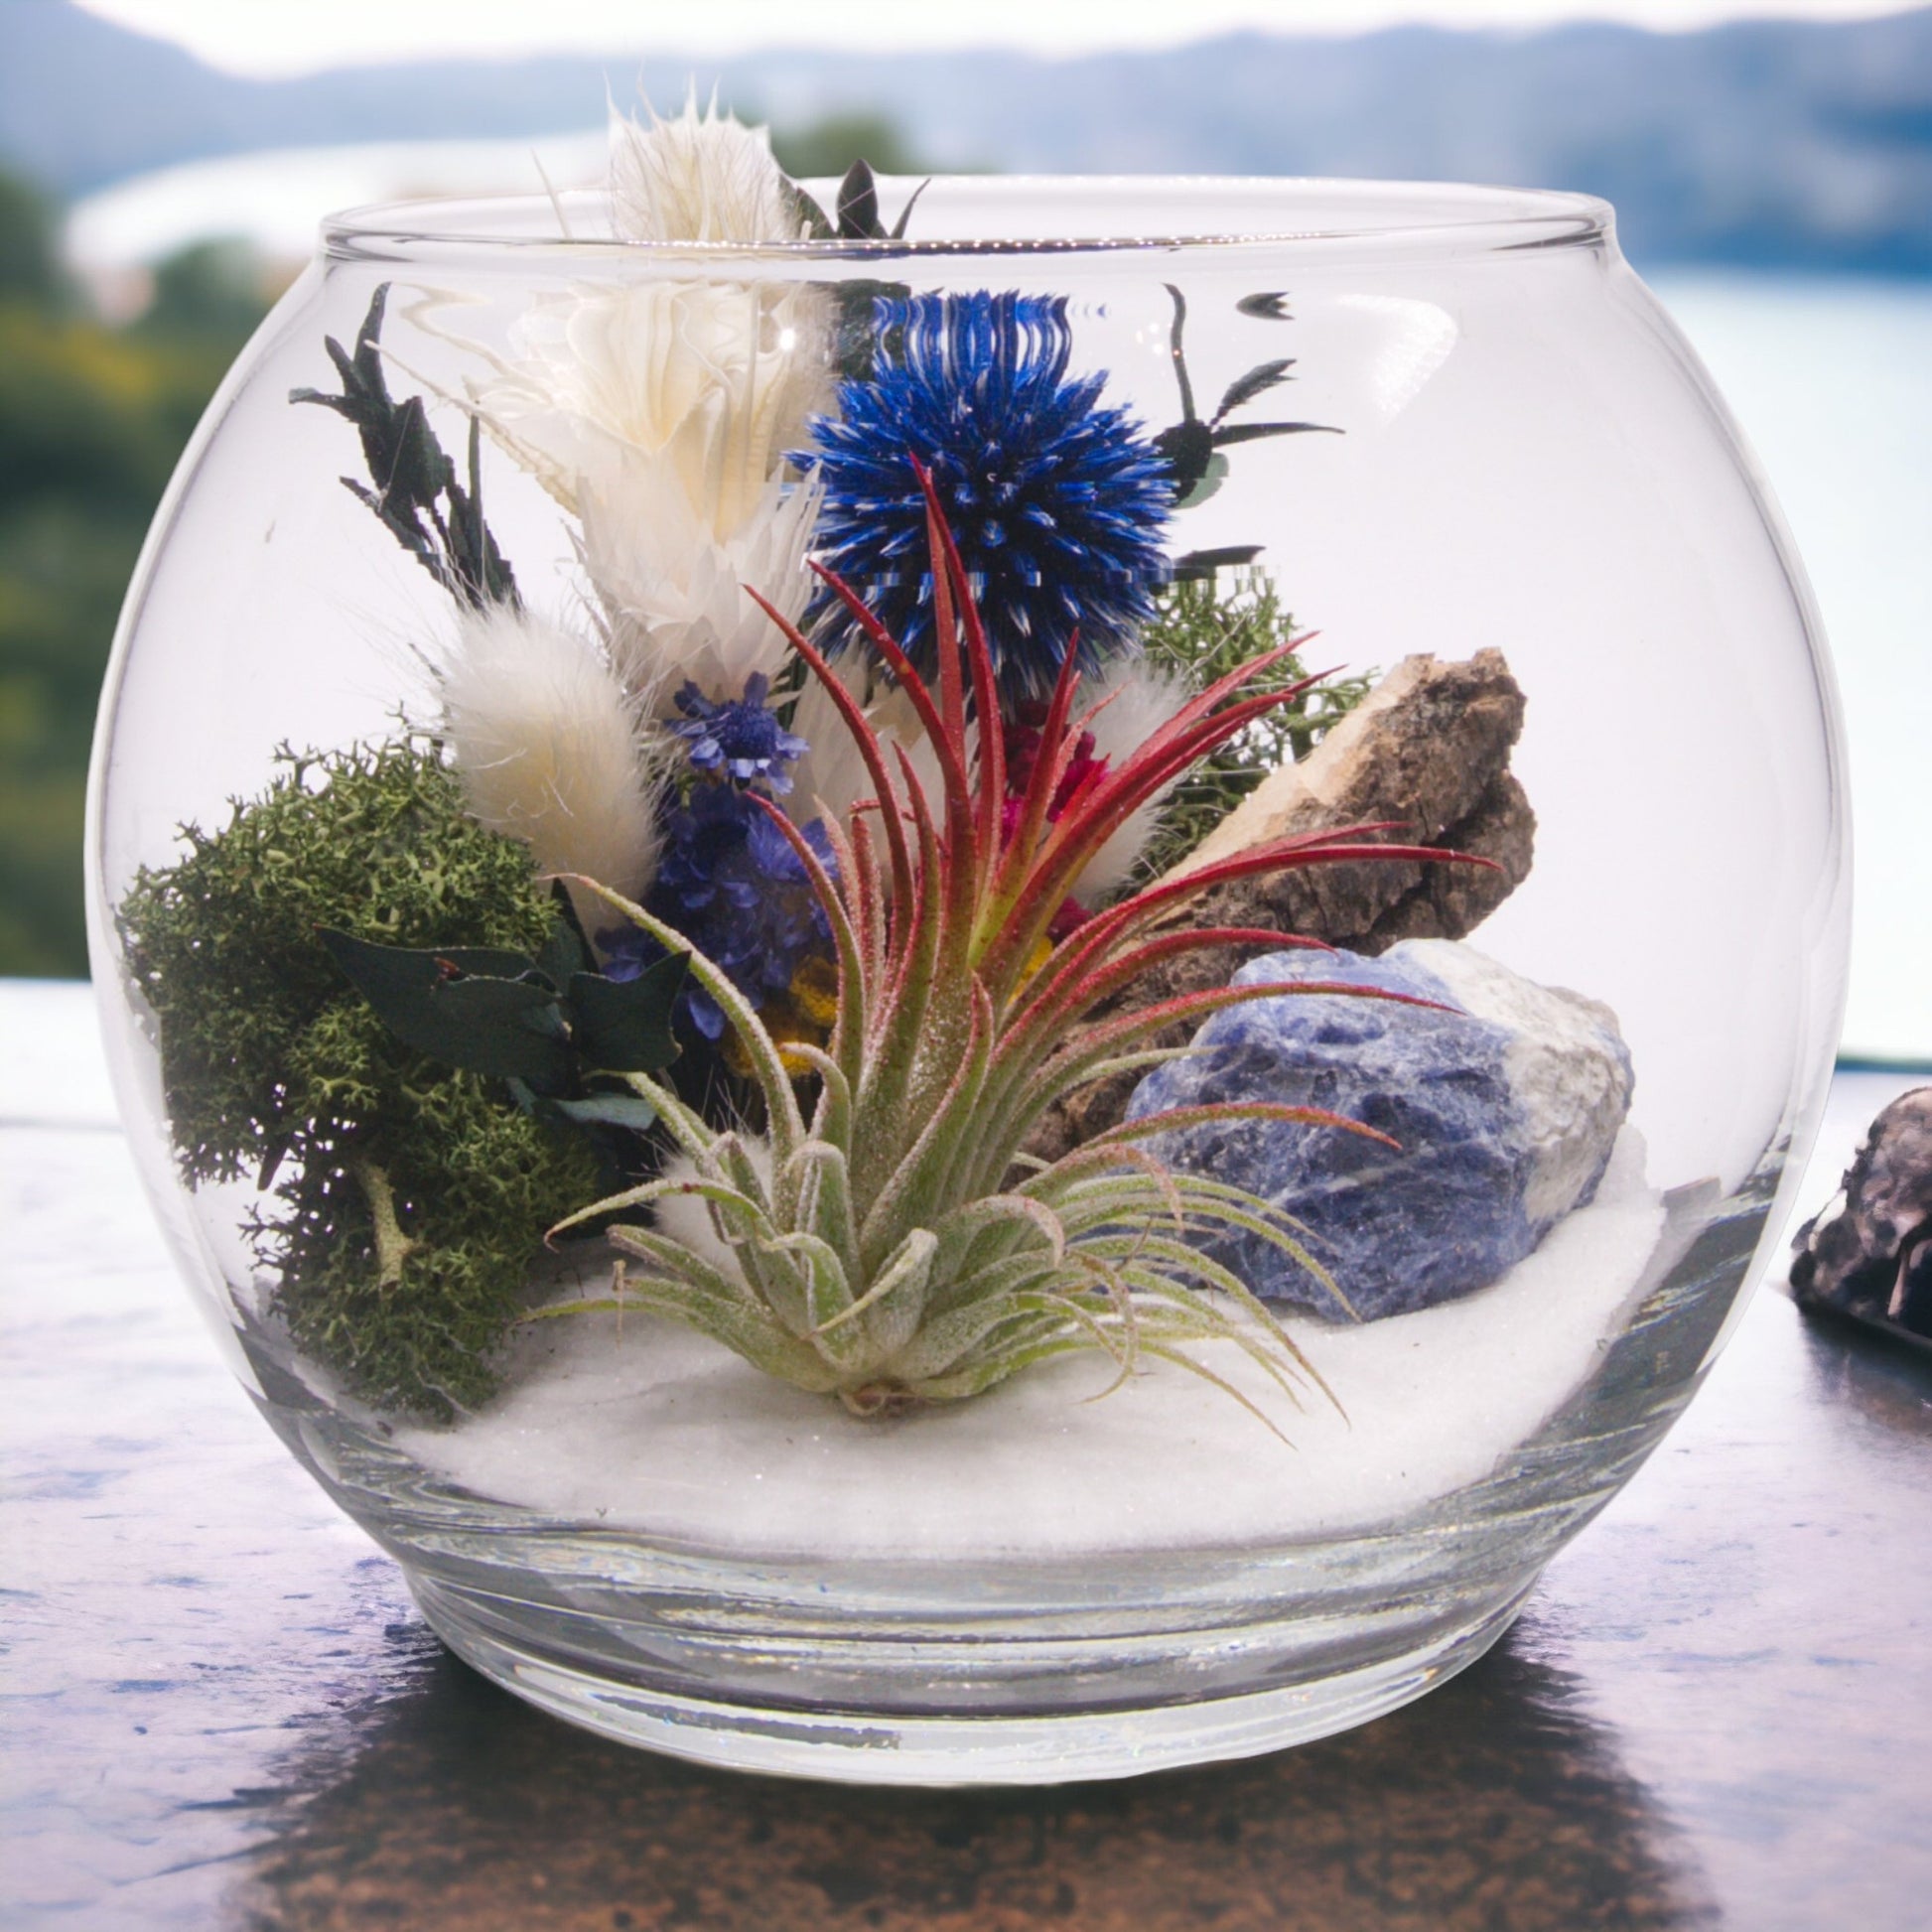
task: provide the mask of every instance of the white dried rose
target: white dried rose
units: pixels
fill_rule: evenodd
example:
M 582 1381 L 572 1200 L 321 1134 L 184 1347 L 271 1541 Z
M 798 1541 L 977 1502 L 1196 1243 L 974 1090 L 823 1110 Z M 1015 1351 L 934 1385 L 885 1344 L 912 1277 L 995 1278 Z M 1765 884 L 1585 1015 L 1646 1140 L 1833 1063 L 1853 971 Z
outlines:
M 656 716 L 668 717 L 676 692 L 689 679 L 711 698 L 738 696 L 754 672 L 773 678 L 783 669 L 789 647 L 781 630 L 746 592 L 754 588 L 794 623 L 801 620 L 813 586 L 806 564 L 819 504 L 819 486 L 770 481 L 750 513 L 728 537 L 718 538 L 694 511 L 673 459 L 627 461 L 606 492 L 586 490 L 580 499 L 580 556 L 596 597 L 611 658 L 629 690 Z
M 715 95 L 702 115 L 692 89 L 679 116 L 665 121 L 646 105 L 648 124 L 612 112 L 609 175 L 614 229 L 623 240 L 752 243 L 794 240 L 803 230 L 802 214 L 770 151 L 768 129 L 748 127 L 719 114 Z
M 535 306 L 514 331 L 516 354 L 471 388 L 472 405 L 494 437 L 573 512 L 587 489 L 608 497 L 622 492 L 624 471 L 637 460 L 667 458 L 695 513 L 714 537 L 728 537 L 745 524 L 788 451 L 803 444 L 810 415 L 825 403 L 830 385 L 821 302 L 810 289 L 679 281 L 582 289 Z

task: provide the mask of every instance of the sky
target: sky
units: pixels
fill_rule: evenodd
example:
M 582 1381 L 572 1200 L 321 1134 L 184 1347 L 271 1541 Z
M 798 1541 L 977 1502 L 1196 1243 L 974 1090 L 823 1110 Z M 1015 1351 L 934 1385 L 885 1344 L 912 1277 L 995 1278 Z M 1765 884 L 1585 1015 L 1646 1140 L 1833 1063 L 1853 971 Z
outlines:
M 1048 55 L 1174 44 L 1234 30 L 1348 33 L 1419 20 L 1443 26 L 1529 29 L 1575 19 L 1610 19 L 1666 31 L 1690 30 L 1741 17 L 1864 18 L 1907 9 L 1887 0 L 973 0 L 963 6 L 928 0 L 80 0 L 89 12 L 183 46 L 212 66 L 255 76 L 286 75 L 334 66 L 449 56 L 503 57 L 545 52 L 611 54 L 652 50 L 716 56 L 762 45 L 836 45 L 881 52 L 994 44 Z

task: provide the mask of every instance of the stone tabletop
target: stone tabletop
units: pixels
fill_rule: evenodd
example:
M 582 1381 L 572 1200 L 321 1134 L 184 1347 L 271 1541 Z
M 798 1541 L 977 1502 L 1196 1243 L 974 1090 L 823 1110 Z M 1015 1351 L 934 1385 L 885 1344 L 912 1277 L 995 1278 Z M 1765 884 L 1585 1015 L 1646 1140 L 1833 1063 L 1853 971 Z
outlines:
M 1804 1321 L 1775 1290 L 1762 1291 L 1691 1412 L 1636 1480 L 1553 1566 L 1503 1645 L 1423 1702 L 1347 1735 L 1249 1763 L 1113 1784 L 988 1794 L 880 1792 L 734 1776 L 628 1751 L 570 1730 L 489 1687 L 440 1651 L 389 1562 L 332 1509 L 251 1412 L 172 1279 L 107 1103 L 83 988 L 0 984 L 0 1385 L 6 1785 L 0 1922 L 10 1928 L 596 1932 L 682 1926 L 713 1932 L 1028 1932 L 1216 1928 L 1218 1932 L 1575 1932 L 1590 1927 L 1919 1932 L 1932 1921 L 1932 1361 Z M 1911 1078 L 1841 1073 L 1804 1200 L 1822 1201 L 1868 1116 Z

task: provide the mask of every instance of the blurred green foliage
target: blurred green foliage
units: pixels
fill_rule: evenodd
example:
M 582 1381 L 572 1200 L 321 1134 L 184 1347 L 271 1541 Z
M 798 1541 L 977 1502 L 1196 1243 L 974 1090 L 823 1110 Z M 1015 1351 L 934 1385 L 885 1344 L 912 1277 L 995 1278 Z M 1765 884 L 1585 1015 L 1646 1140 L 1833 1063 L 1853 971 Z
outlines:
M 203 408 L 271 300 L 257 259 L 231 242 L 199 242 L 157 267 L 151 301 L 136 322 L 115 328 L 98 319 L 61 266 L 58 209 L 29 182 L 0 168 L 0 975 L 76 976 L 87 972 L 80 873 L 85 772 L 100 682 L 122 597 L 159 498 Z M 861 156 L 881 174 L 926 173 L 890 119 L 854 113 L 795 129 L 773 140 L 781 164 L 795 176 L 840 176 Z
M 57 212 L 28 183 L 0 171 L 0 974 L 69 976 L 86 973 L 80 880 L 84 776 L 97 696 L 118 610 L 145 531 L 181 450 L 217 382 L 268 304 L 255 262 L 230 244 L 203 243 L 161 265 L 147 312 L 129 327 L 111 328 L 95 319 L 59 264 Z
M 863 113 L 836 115 L 796 129 L 772 129 L 772 152 L 782 170 L 794 179 L 842 178 L 855 161 L 863 159 L 877 176 L 921 176 L 933 171 L 916 157 L 894 122 L 882 115 Z

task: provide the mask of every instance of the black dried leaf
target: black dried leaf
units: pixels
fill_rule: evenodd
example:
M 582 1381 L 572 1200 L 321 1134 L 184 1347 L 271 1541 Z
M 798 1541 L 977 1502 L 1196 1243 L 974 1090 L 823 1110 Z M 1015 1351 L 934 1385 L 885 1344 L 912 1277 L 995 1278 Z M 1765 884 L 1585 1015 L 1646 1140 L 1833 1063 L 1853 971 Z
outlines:
M 822 240 L 835 238 L 835 229 L 819 203 L 790 180 L 784 179 L 781 192 L 799 226 L 809 239 Z
M 1215 449 L 1275 436 L 1306 433 L 1343 433 L 1335 426 L 1302 422 L 1283 422 L 1224 426 L 1212 430 L 1212 441 Z
M 930 178 L 924 180 L 914 189 L 890 232 L 890 239 L 897 241 L 904 238 L 914 207 L 930 183 Z
M 377 516 L 400 544 L 435 574 L 440 575 L 440 562 L 431 539 L 419 528 L 413 519 L 402 516 L 391 499 L 351 478 L 340 479 L 345 488 Z
M 1175 581 L 1189 582 L 1212 577 L 1219 569 L 1251 565 L 1265 546 L 1254 544 L 1228 546 L 1190 551 L 1175 559 L 1172 567 Z
M 1238 300 L 1235 306 L 1238 312 L 1254 319 L 1274 321 L 1289 321 L 1293 319 L 1286 308 L 1287 292 L 1256 292 Z
M 897 353 L 897 342 L 881 330 L 882 318 L 892 314 L 909 297 L 910 290 L 903 285 L 868 278 L 833 284 L 834 324 L 832 335 L 832 366 L 839 380 L 872 380 L 882 354 Z
M 498 548 L 483 517 L 480 471 L 481 424 L 474 415 L 470 421 L 467 456 L 469 483 L 468 490 L 455 482 L 453 473 L 445 486 L 450 505 L 445 542 L 455 576 L 467 601 L 479 607 L 493 603 L 517 604 L 519 600 L 510 566 Z
M 1281 358 L 1261 363 L 1229 385 L 1212 419 L 1217 425 L 1234 410 L 1253 400 L 1275 386 L 1290 379 L 1288 372 L 1294 365 L 1294 358 Z
M 467 490 L 431 427 L 420 395 L 396 403 L 387 390 L 379 345 L 388 285 L 376 289 L 350 354 L 333 337 L 324 344 L 343 385 L 340 396 L 303 386 L 290 391 L 290 401 L 327 406 L 357 428 L 369 483 L 344 478 L 345 484 L 454 597 L 474 608 L 519 601 L 512 573 L 484 523 L 481 500 L 479 424 L 471 418 Z
M 428 505 L 454 482 L 454 469 L 429 426 L 421 396 L 412 396 L 396 408 L 382 455 L 382 467 L 371 466 L 372 480 L 383 496 L 401 506 Z
M 1214 454 L 1214 431 L 1205 423 L 1189 417 L 1154 437 L 1155 446 L 1168 463 L 1173 478 L 1173 497 L 1176 505 L 1186 500 L 1203 480 Z
M 853 162 L 840 184 L 836 205 L 837 236 L 843 239 L 885 239 L 885 231 L 881 221 L 875 178 L 869 165 L 862 158 Z
M 1173 309 L 1170 344 L 1170 354 L 1175 373 L 1184 424 L 1192 424 L 1197 418 L 1191 383 L 1185 361 L 1183 342 L 1187 311 L 1184 294 L 1177 285 L 1168 284 L 1164 287 L 1171 298 Z

